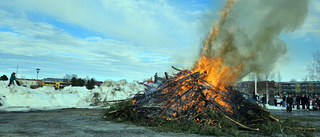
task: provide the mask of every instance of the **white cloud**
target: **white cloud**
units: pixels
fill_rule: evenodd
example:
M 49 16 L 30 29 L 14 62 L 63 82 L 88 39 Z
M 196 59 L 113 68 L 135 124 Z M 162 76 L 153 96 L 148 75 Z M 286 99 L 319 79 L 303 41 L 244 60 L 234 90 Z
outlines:
M 43 67 L 47 65 L 54 65 L 51 61 L 57 60 L 55 68 L 59 69 L 64 68 L 78 69 L 72 65 L 79 66 L 78 71 L 90 68 L 84 66 L 89 66 L 93 67 L 95 71 L 110 71 L 103 74 L 110 76 L 115 77 L 120 73 L 119 77 L 128 77 L 127 74 L 134 78 L 152 74 L 156 71 L 165 71 L 172 65 L 177 64 L 177 58 L 182 63 L 195 55 L 194 51 L 198 48 L 199 35 L 197 33 L 198 14 L 201 14 L 201 10 L 182 10 L 167 1 L 138 1 L 116 0 L 86 1 L 71 0 L 65 1 L 60 0 L 56 1 L 28 0 L 13 0 L 4 2 L 0 7 L 0 14 L 1 18 L 0 27 L 10 27 L 14 32 L 0 32 L 0 52 L 13 55 L 27 56 L 33 59 L 39 59 L 34 65 L 39 65 Z M 62 28 L 58 28 L 46 20 L 51 19 L 68 24 L 84 28 L 90 31 L 97 32 L 103 34 L 104 38 L 97 36 L 92 36 L 85 38 L 81 38 L 71 35 Z
M 309 3 L 309 12 L 304 24 L 303 25 L 301 28 L 292 34 L 292 38 L 302 38 L 308 41 L 311 39 L 313 39 L 319 41 L 320 33 L 320 1 L 314 0 Z
M 192 12 L 185 12 L 178 9 L 164 1 L 136 1 L 118 0 L 110 1 L 112 0 L 92 1 L 81 1 L 81 2 L 73 0 L 63 1 L 44 1 L 40 0 L 22 1 L 11 1 L 11 4 L 27 12 L 40 12 L 54 17 L 63 22 L 81 26 L 90 30 L 100 32 L 105 35 L 114 37 L 135 43 L 145 48 L 155 49 L 159 52 L 166 52 L 167 48 L 184 47 L 188 44 L 194 42 L 195 35 L 196 17 Z
M 12 18 L 15 14 L 0 10 L 2 17 L 7 22 L 1 22 L 0 26 L 9 26 L 12 30 L 12 32 L 8 32 L 0 31 L 0 52 L 13 57 L 11 58 L 1 60 L 1 62 L 6 62 L 4 67 L 15 66 L 12 64 L 19 64 L 25 68 L 20 71 L 21 74 L 29 72 L 23 70 L 28 70 L 33 71 L 33 68 L 38 67 L 42 68 L 42 76 L 51 76 L 56 77 L 60 74 L 62 76 L 67 73 L 76 73 L 81 76 L 84 77 L 93 73 L 103 77 L 121 77 L 131 79 L 142 78 L 153 73 L 158 70 L 163 71 L 168 63 L 173 63 L 167 55 L 156 53 L 142 47 L 137 46 L 128 42 L 109 39 L 105 39 L 98 37 L 90 37 L 83 39 L 73 36 L 65 32 L 65 31 L 45 22 L 33 22 L 23 15 L 17 18 Z M 10 74 L 13 70 L 7 70 Z M 141 74 L 139 75 L 134 74 L 134 73 Z M 22 59 L 26 57 L 28 59 Z
M 320 1 L 316 0 L 313 0 L 311 6 L 312 4 L 312 10 L 313 10 L 318 13 L 320 13 Z

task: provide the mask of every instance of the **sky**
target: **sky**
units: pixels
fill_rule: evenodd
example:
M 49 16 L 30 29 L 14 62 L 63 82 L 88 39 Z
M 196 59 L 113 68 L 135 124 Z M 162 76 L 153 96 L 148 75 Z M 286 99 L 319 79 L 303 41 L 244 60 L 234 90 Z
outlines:
M 12 72 L 17 72 L 19 78 L 37 79 L 36 67 L 40 69 L 38 78 L 62 78 L 67 74 L 76 74 L 80 78 L 90 77 L 100 81 L 109 79 L 114 80 L 125 79 L 129 81 L 136 80 L 140 81 L 153 77 L 156 72 L 159 76 L 163 76 L 165 72 L 175 72 L 170 66 L 188 69 L 197 60 L 200 46 L 202 41 L 207 35 L 213 24 L 219 17 L 219 12 L 225 4 L 226 0 L 125 0 L 45 0 L 0 0 L 0 75 L 5 75 L 9 77 Z M 312 60 L 312 52 L 320 49 L 320 1 L 313 0 L 309 1 L 309 12 L 303 25 L 294 32 L 281 34 L 281 38 L 287 43 L 287 53 L 277 61 L 273 71 L 280 72 L 283 81 L 294 79 L 300 81 L 308 75 L 307 67 Z M 212 20 L 212 24 L 207 22 Z

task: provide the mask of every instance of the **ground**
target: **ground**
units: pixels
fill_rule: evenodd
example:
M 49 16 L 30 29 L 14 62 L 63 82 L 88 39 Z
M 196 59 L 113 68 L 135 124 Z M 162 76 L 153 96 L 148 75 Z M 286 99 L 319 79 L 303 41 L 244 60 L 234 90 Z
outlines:
M 64 110 L 44 111 L 22 112 L 0 112 L 0 136 L 69 136 L 116 136 L 127 136 L 131 137 L 138 136 L 187 136 L 191 137 L 200 135 L 188 134 L 160 133 L 147 129 L 143 127 L 139 127 L 134 125 L 128 125 L 120 123 L 116 123 L 103 120 L 102 115 L 96 116 L 89 116 L 83 114 L 88 114 L 92 115 L 104 113 L 105 109 L 62 109 Z
M 131 136 L 129 137 L 136 136 L 189 136 L 196 137 L 201 135 L 189 134 L 165 133 L 157 132 L 147 129 L 143 127 L 139 127 L 134 125 L 128 125 L 120 123 L 116 123 L 108 121 L 103 121 L 102 115 L 94 116 L 84 115 L 87 114 L 94 115 L 103 113 L 105 109 L 63 109 L 61 110 L 42 111 L 20 112 L 0 112 L 0 136 L 69 136 Z M 302 121 L 301 123 L 304 124 L 309 123 L 319 130 L 315 132 L 315 136 L 320 135 L 320 116 L 319 118 L 320 111 L 312 111 L 298 110 L 288 113 L 284 110 L 269 110 L 272 114 L 280 119 L 284 119 L 288 117 L 292 117 L 297 120 Z

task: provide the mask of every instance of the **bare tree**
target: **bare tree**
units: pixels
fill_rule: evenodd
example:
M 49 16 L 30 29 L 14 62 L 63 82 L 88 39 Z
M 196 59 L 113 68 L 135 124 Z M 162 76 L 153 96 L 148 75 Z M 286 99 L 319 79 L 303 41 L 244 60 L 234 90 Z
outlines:
M 67 82 L 71 82 L 72 76 L 70 74 L 66 74 L 64 77 L 64 79 L 68 80 L 67 81 Z
M 280 75 L 280 71 L 279 70 L 277 74 L 278 82 L 281 82 L 282 78 L 281 73 Z
M 308 80 L 308 76 L 304 77 L 306 78 L 302 78 L 302 81 L 307 82 Z
M 72 74 L 72 79 L 74 76 L 77 80 L 78 76 L 76 74 Z
M 270 97 L 269 92 L 269 90 L 268 87 L 269 89 L 268 84 L 269 86 L 268 81 L 270 80 L 274 80 L 275 76 L 275 73 L 271 72 L 273 71 L 269 71 L 267 72 L 266 72 L 263 74 L 265 79 L 265 88 L 268 102 L 269 100 L 269 95 Z
M 315 80 L 319 81 L 320 79 L 320 52 L 318 49 L 317 51 L 313 53 L 313 60 L 310 65 L 308 65 L 309 76 L 310 80 Z
M 297 80 L 295 79 L 291 79 L 290 82 L 297 82 Z
M 257 88 L 257 92 L 258 94 L 262 94 L 263 92 L 264 87 L 265 89 L 265 82 L 263 82 L 264 80 L 264 75 L 262 74 L 257 74 L 253 72 L 248 75 L 249 81 L 254 81 L 249 84 L 249 89 L 250 91 L 254 91 L 255 89 L 255 82 L 254 82 L 257 76 L 257 86 L 256 84 Z
M 275 80 L 275 76 L 276 74 L 272 71 L 268 72 L 265 73 L 265 79 L 267 80 L 271 80 L 269 81 Z
M 255 78 L 257 74 L 257 82 L 258 81 L 263 81 L 264 77 L 263 79 L 264 76 L 262 74 L 258 74 L 252 72 L 252 73 L 249 74 L 248 77 L 250 81 L 255 81 Z
M 278 87 L 279 95 L 281 95 L 280 92 L 280 87 L 281 83 L 280 83 L 282 79 L 282 77 L 280 73 L 280 71 L 278 71 L 277 74 L 278 83 Z

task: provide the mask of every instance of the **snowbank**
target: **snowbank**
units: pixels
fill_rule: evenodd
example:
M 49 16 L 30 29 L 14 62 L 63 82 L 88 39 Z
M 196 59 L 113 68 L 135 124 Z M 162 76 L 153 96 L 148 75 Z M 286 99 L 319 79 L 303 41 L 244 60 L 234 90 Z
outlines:
M 107 101 L 118 100 L 126 99 L 141 91 L 145 91 L 146 86 L 139 84 L 136 80 L 131 83 L 127 83 L 126 80 L 114 81 L 110 80 L 106 80 L 100 87 L 95 87 L 93 90 L 89 90 L 84 87 L 72 87 L 70 86 L 63 89 L 56 90 L 52 87 L 41 87 L 37 89 L 32 89 L 20 86 L 12 85 L 8 88 L 8 81 L 0 81 L 0 110 L 4 110 L 9 111 L 14 110 L 18 110 L 41 109 L 67 108 L 89 108 L 93 106 L 97 106 L 102 107 L 107 105 Z

